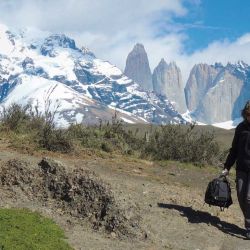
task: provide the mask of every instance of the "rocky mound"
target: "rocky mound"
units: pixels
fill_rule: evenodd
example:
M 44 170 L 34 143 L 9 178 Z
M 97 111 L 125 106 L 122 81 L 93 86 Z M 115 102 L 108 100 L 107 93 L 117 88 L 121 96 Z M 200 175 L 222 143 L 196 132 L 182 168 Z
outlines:
M 1 166 L 0 173 L 0 185 L 7 188 L 13 193 L 25 195 L 30 200 L 37 200 L 42 201 L 45 205 L 57 210 L 59 209 L 64 213 L 79 218 L 88 218 L 95 230 L 104 230 L 109 233 L 113 233 L 120 237 L 133 237 L 143 235 L 139 225 L 140 217 L 134 212 L 131 217 L 131 210 L 128 217 L 125 210 L 119 206 L 119 202 L 116 201 L 109 185 L 105 183 L 91 171 L 83 169 L 78 169 L 68 172 L 66 167 L 61 163 L 52 159 L 45 158 L 37 165 L 33 166 L 26 162 L 14 159 L 7 162 Z

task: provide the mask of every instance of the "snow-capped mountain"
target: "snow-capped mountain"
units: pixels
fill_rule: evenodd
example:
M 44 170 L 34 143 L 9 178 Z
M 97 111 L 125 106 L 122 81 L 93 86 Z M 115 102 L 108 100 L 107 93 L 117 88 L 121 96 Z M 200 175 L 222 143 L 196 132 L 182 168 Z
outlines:
M 62 34 L 49 34 L 45 32 L 36 31 L 28 29 L 21 31 L 10 31 L 6 26 L 0 25 L 0 100 L 2 108 L 15 102 L 24 105 L 28 103 L 34 107 L 37 106 L 41 112 L 44 112 L 49 99 L 51 110 L 55 109 L 58 111 L 56 117 L 58 126 L 66 126 L 71 123 L 95 123 L 101 119 L 108 120 L 114 115 L 115 109 L 120 118 L 127 122 L 131 122 L 176 123 L 181 123 L 185 122 L 181 115 L 176 111 L 166 97 L 142 90 L 138 84 L 124 75 L 120 69 L 108 62 L 96 58 L 92 52 L 85 48 L 78 48 L 74 40 Z

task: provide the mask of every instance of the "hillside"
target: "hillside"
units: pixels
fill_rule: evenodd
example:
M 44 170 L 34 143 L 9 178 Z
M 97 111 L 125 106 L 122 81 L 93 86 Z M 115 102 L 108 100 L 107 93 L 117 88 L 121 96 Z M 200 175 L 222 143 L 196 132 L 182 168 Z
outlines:
M 134 234 L 127 234 L 128 231 L 116 231 L 116 225 L 113 232 L 101 229 L 93 229 L 93 220 L 82 219 L 66 212 L 67 208 L 58 206 L 60 203 L 53 203 L 53 199 L 48 202 L 42 202 L 36 198 L 38 193 L 29 193 L 29 187 L 21 178 L 18 185 L 6 187 L 1 185 L 1 198 L 0 203 L 1 207 L 25 207 L 38 212 L 56 221 L 64 230 L 70 245 L 76 249 L 175 249 L 179 250 L 204 249 L 215 250 L 248 249 L 248 242 L 243 240 L 243 220 L 236 199 L 234 185 L 234 171 L 232 171 L 230 178 L 233 189 L 233 196 L 234 204 L 224 212 L 203 204 L 204 193 L 208 182 L 219 173 L 219 169 L 214 167 L 199 168 L 189 164 L 183 164 L 176 162 L 154 162 L 116 155 L 97 156 L 86 153 L 78 156 L 68 155 L 43 151 L 26 154 L 10 149 L 3 139 L 0 145 L 1 169 L 10 160 L 26 162 L 21 169 L 27 173 L 32 173 L 31 169 L 35 168 L 44 156 L 60 161 L 65 167 L 66 172 L 83 168 L 87 171 L 93 171 L 102 183 L 106 183 L 110 187 L 117 209 L 126 211 L 126 221 L 130 221 L 135 215 L 139 216 L 138 223 L 132 227 Z M 227 137 L 231 136 L 228 132 L 221 135 Z M 11 170 L 7 176 L 12 176 Z M 3 181 L 3 171 L 1 171 L 2 179 Z

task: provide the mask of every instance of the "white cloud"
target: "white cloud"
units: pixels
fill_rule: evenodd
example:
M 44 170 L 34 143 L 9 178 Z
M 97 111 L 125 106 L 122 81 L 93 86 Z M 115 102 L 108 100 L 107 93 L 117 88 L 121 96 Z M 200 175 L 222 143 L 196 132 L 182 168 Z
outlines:
M 249 45 L 250 43 L 250 33 L 248 33 L 244 35 L 239 38 L 236 42 L 238 45 L 244 45 L 242 46 L 246 45 Z
M 190 55 L 180 54 L 176 55 L 176 60 L 179 64 L 182 69 L 185 79 L 187 78 L 191 68 L 194 64 L 201 63 L 213 64 L 216 62 L 220 62 L 225 65 L 229 62 L 233 63 L 237 63 L 238 61 L 242 60 L 250 65 L 250 33 L 240 36 L 237 40 L 230 42 L 229 40 L 217 41 L 210 44 L 205 48 L 201 50 L 197 51 Z
M 243 36 L 232 42 L 227 40 L 221 41 L 216 41 L 208 45 L 205 49 L 196 51 L 189 55 L 184 52 L 184 42 L 188 38 L 184 30 L 172 23 L 172 16 L 185 16 L 188 12 L 182 2 L 187 1 L 191 4 L 196 5 L 202 4 L 200 0 L 156 0 L 152 1 L 144 0 L 10 0 L 0 0 L 0 21 L 10 26 L 34 26 L 41 29 L 53 32 L 65 33 L 75 39 L 79 47 L 83 46 L 87 46 L 99 57 L 110 61 L 118 66 L 122 69 L 124 69 L 126 58 L 136 42 L 143 43 L 148 54 L 152 71 L 162 57 L 168 62 L 175 61 L 181 68 L 186 81 L 190 70 L 193 65 L 201 62 L 211 64 L 215 62 L 221 62 L 225 65 L 228 61 L 235 62 L 239 60 L 243 60 L 250 64 L 250 33 Z M 162 34 L 160 28 L 166 28 Z
M 147 43 L 155 42 L 154 47 L 157 51 L 156 44 L 173 44 L 173 35 L 168 35 L 162 39 L 155 39 L 154 36 L 159 26 L 159 21 L 164 19 L 164 23 L 170 20 L 173 15 L 178 16 L 182 16 L 186 14 L 188 10 L 183 7 L 182 0 L 155 0 L 153 1 L 143 0 L 63 0 L 0 0 L 0 20 L 5 23 L 11 26 L 34 26 L 41 29 L 46 30 L 65 33 L 75 38 L 79 46 L 88 46 L 98 56 L 111 61 L 123 68 L 127 54 L 136 42 Z
M 127 30 L 136 28 L 139 25 L 143 25 L 154 18 L 156 13 L 160 11 L 165 11 L 169 14 L 183 15 L 186 13 L 186 9 L 181 5 L 181 0 L 171 1 L 173 0 L 156 0 L 152 1 L 144 0 L 91 0 L 11 0 L 1 0 L 0 5 L 0 12 L 1 20 L 13 25 L 17 24 L 38 26 L 40 28 L 48 29 L 54 31 L 67 31 L 71 30 L 80 32 L 87 31 L 109 34 L 125 29 Z

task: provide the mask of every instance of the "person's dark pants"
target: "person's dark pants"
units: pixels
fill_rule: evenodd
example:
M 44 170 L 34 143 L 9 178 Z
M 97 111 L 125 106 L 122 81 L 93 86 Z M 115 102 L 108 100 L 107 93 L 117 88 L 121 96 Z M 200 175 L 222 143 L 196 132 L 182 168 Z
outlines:
M 236 183 L 237 195 L 240 207 L 243 213 L 245 220 L 245 228 L 250 231 L 250 173 L 242 171 L 236 171 Z

